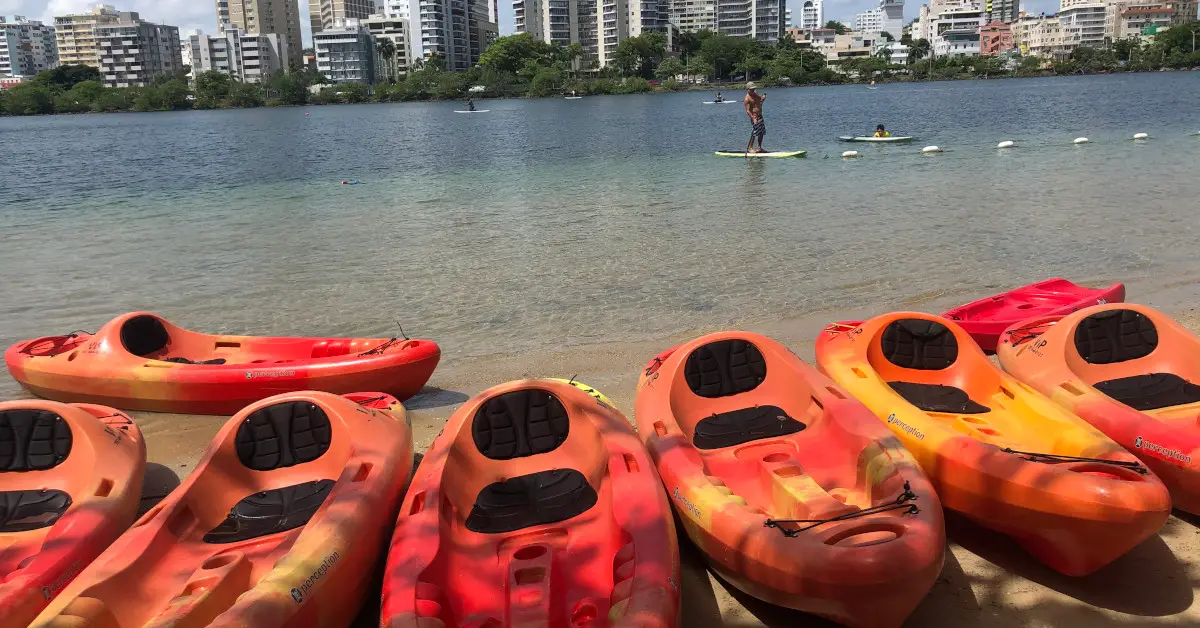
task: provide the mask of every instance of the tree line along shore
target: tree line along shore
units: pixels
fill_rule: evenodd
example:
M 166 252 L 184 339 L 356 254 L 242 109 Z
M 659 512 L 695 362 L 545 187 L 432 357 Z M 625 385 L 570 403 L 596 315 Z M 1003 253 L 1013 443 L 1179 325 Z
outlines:
M 403 75 L 384 65 L 383 80 L 375 85 L 359 83 L 331 84 L 313 69 L 293 68 L 291 72 L 277 74 L 264 83 L 243 83 L 214 70 L 190 78 L 187 71 L 157 77 L 149 87 L 105 88 L 99 71 L 88 66 L 67 65 L 43 72 L 26 82 L 0 91 L 0 115 L 16 116 L 100 112 L 137 112 L 466 99 L 467 95 L 478 98 L 550 97 L 574 92 L 579 96 L 740 88 L 741 81 L 752 80 L 769 87 L 877 82 L 897 82 L 1200 69 L 1200 53 L 1194 49 L 1194 33 L 1200 33 L 1200 22 L 1193 22 L 1162 32 L 1150 43 L 1129 39 L 1117 41 L 1105 49 L 1078 47 L 1065 59 L 1054 60 L 1033 56 L 932 57 L 928 40 L 901 39 L 910 49 L 906 64 L 891 64 L 887 49 L 878 55 L 852 58 L 831 65 L 822 53 L 785 38 L 774 44 L 702 31 L 680 35 L 674 50 L 668 50 L 663 34 L 654 32 L 621 41 L 612 64 L 604 68 L 579 68 L 583 48 L 544 43 L 524 33 L 500 38 L 485 50 L 478 65 L 465 72 L 448 72 L 439 58 L 421 59 Z

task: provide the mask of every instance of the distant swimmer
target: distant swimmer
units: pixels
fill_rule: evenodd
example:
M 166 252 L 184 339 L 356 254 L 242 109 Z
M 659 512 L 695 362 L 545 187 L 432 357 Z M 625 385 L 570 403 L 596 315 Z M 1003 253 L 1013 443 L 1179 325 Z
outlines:
M 766 96 L 758 94 L 756 84 L 750 81 L 746 85 L 746 95 L 744 101 L 745 110 L 752 124 L 752 131 L 746 153 L 760 153 L 767 152 L 763 147 L 763 141 L 766 131 L 765 122 L 763 118 L 763 104 Z M 752 148 L 757 138 L 758 149 Z
M 886 131 L 885 126 L 881 124 L 877 126 L 877 128 L 874 134 L 874 137 L 879 138 L 886 138 L 891 137 L 890 132 Z

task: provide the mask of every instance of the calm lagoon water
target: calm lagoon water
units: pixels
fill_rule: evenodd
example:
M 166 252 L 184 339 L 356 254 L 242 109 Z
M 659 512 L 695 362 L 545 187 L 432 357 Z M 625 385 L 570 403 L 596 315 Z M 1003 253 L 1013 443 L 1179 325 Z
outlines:
M 773 320 L 844 306 L 919 307 L 925 299 L 984 291 L 1060 274 L 1082 280 L 1168 278 L 1197 271 L 1200 128 L 1200 72 L 1089 77 L 767 90 L 768 149 L 809 149 L 809 159 L 751 161 L 712 157 L 713 150 L 742 146 L 750 126 L 739 106 L 701 105 L 708 93 L 486 102 L 487 115 L 454 115 L 461 102 L 215 112 L 0 119 L 0 342 L 97 326 L 124 310 L 149 309 L 194 330 L 266 334 L 390 335 L 399 320 L 408 334 L 436 339 L 450 356 L 526 351 Z M 866 158 L 844 162 L 837 135 L 870 132 L 877 123 L 920 139 L 911 146 L 859 146 Z M 930 143 L 949 151 L 936 157 L 917 154 Z M 1010 138 L 1019 148 L 998 152 L 994 144 Z M 1144 130 L 1152 141 L 1128 140 Z

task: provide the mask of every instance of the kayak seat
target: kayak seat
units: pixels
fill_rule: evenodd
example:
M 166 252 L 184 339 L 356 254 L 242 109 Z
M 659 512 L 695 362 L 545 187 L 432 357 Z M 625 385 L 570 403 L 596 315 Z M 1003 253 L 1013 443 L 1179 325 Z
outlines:
M 1129 361 L 1150 355 L 1158 346 L 1158 332 L 1152 321 L 1144 315 L 1136 311 L 1116 309 L 1096 313 L 1082 320 L 1075 329 L 1074 340 L 1076 350 L 1085 361 L 1091 364 L 1111 364 Z
M 141 357 L 149 357 L 165 349 L 169 342 L 169 335 L 164 325 L 158 318 L 148 315 L 143 315 L 130 318 L 123 323 L 120 332 L 120 337 L 123 347 L 132 354 Z
M 54 524 L 72 504 L 71 496 L 64 491 L 52 489 L 33 489 L 27 490 L 0 491 L 0 533 L 18 533 L 48 527 Z
M 168 362 L 181 364 L 202 365 L 221 365 L 226 363 L 226 359 L 220 358 L 202 361 L 195 361 L 181 357 L 172 357 L 162 360 Z
M 288 467 L 318 459 L 328 450 L 331 441 L 332 429 L 328 416 L 318 405 L 305 401 L 294 401 L 275 404 L 255 411 L 245 418 L 238 430 L 235 441 L 237 454 L 243 465 L 252 470 L 265 471 Z
M 553 469 L 520 476 L 489 484 L 480 491 L 465 523 L 468 530 L 483 534 L 495 534 L 511 532 L 539 525 L 561 522 L 586 512 L 597 503 L 598 495 L 581 472 L 573 469 Z
M 1113 399 L 1140 411 L 1152 410 L 1200 402 L 1200 385 L 1188 381 L 1176 375 L 1167 373 L 1152 373 L 1104 381 L 1093 385 L 1096 389 Z
M 881 337 L 881 349 L 884 357 L 892 364 L 898 367 L 919 370 L 943 370 L 954 364 L 958 356 L 958 344 L 952 331 L 947 327 L 935 321 L 920 319 L 899 319 L 888 325 Z
M 480 453 L 492 460 L 507 460 L 552 452 L 568 439 L 570 424 L 567 411 L 560 400 L 548 391 L 537 389 L 527 389 L 510 392 L 491 398 L 479 408 L 472 420 L 472 434 L 475 446 Z
M 924 411 L 959 414 L 981 414 L 990 412 L 990 408 L 971 400 L 967 392 L 956 387 L 945 385 L 917 383 L 896 381 L 889 382 L 889 386 L 905 400 Z
M 320 341 L 315 344 L 311 352 L 311 358 L 317 359 L 341 356 L 346 355 L 350 353 L 350 343 L 343 340 L 333 340 L 331 341 Z
M 715 414 L 697 422 L 692 438 L 693 444 L 699 450 L 710 450 L 734 446 L 753 441 L 782 436 L 799 432 L 806 428 L 805 424 L 791 417 L 781 408 L 774 406 L 756 406 Z
M 31 409 L 14 409 L 0 412 L 0 472 L 44 471 L 55 467 L 66 460 L 72 448 L 73 440 L 70 426 L 62 417 L 50 411 Z
M 307 482 L 255 493 L 240 500 L 231 510 L 224 520 L 204 536 L 204 543 L 221 544 L 243 541 L 293 529 L 306 525 L 332 491 L 336 481 L 327 479 Z
M 758 387 L 766 379 L 766 363 L 762 354 L 752 343 L 739 339 L 732 339 L 713 342 L 695 349 L 688 357 L 684 369 L 685 378 L 692 392 L 701 397 L 714 398 L 730 396 L 750 391 Z

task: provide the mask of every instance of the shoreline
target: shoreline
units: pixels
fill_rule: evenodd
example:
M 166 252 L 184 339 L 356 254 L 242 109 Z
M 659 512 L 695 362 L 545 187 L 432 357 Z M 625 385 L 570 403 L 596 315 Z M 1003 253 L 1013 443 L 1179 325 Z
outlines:
M 266 102 L 260 106 L 244 107 L 183 108 L 164 110 L 138 111 L 134 110 L 62 112 L 10 115 L 0 108 L 0 118 L 25 118 L 119 114 L 150 114 L 268 109 L 282 109 L 312 107 L 333 107 L 363 105 L 425 103 L 451 103 L 465 101 L 471 95 L 465 94 L 461 97 L 451 99 L 431 98 L 393 101 L 335 102 L 310 102 L 302 104 Z M 889 77 L 876 79 L 877 86 L 935 83 L 953 83 L 971 81 L 1086 77 L 1141 74 L 1180 73 L 1200 71 L 1200 67 L 1188 68 L 1162 68 L 1154 70 L 1083 72 L 1068 74 L 1057 74 L 1052 71 L 1046 71 L 1025 75 L 1013 73 L 1005 73 L 992 76 L 967 76 L 930 79 Z M 652 87 L 649 91 L 602 94 L 585 94 L 582 98 L 656 94 L 727 92 L 742 92 L 745 81 L 728 83 L 683 84 L 678 88 L 666 88 L 662 85 Z M 829 82 L 790 84 L 771 83 L 768 79 L 759 79 L 761 89 L 794 89 L 837 86 L 867 86 L 871 81 L 857 79 L 834 83 Z M 562 99 L 566 94 L 554 94 L 543 96 L 522 95 L 518 96 L 501 95 L 472 97 L 475 101 L 542 100 Z

